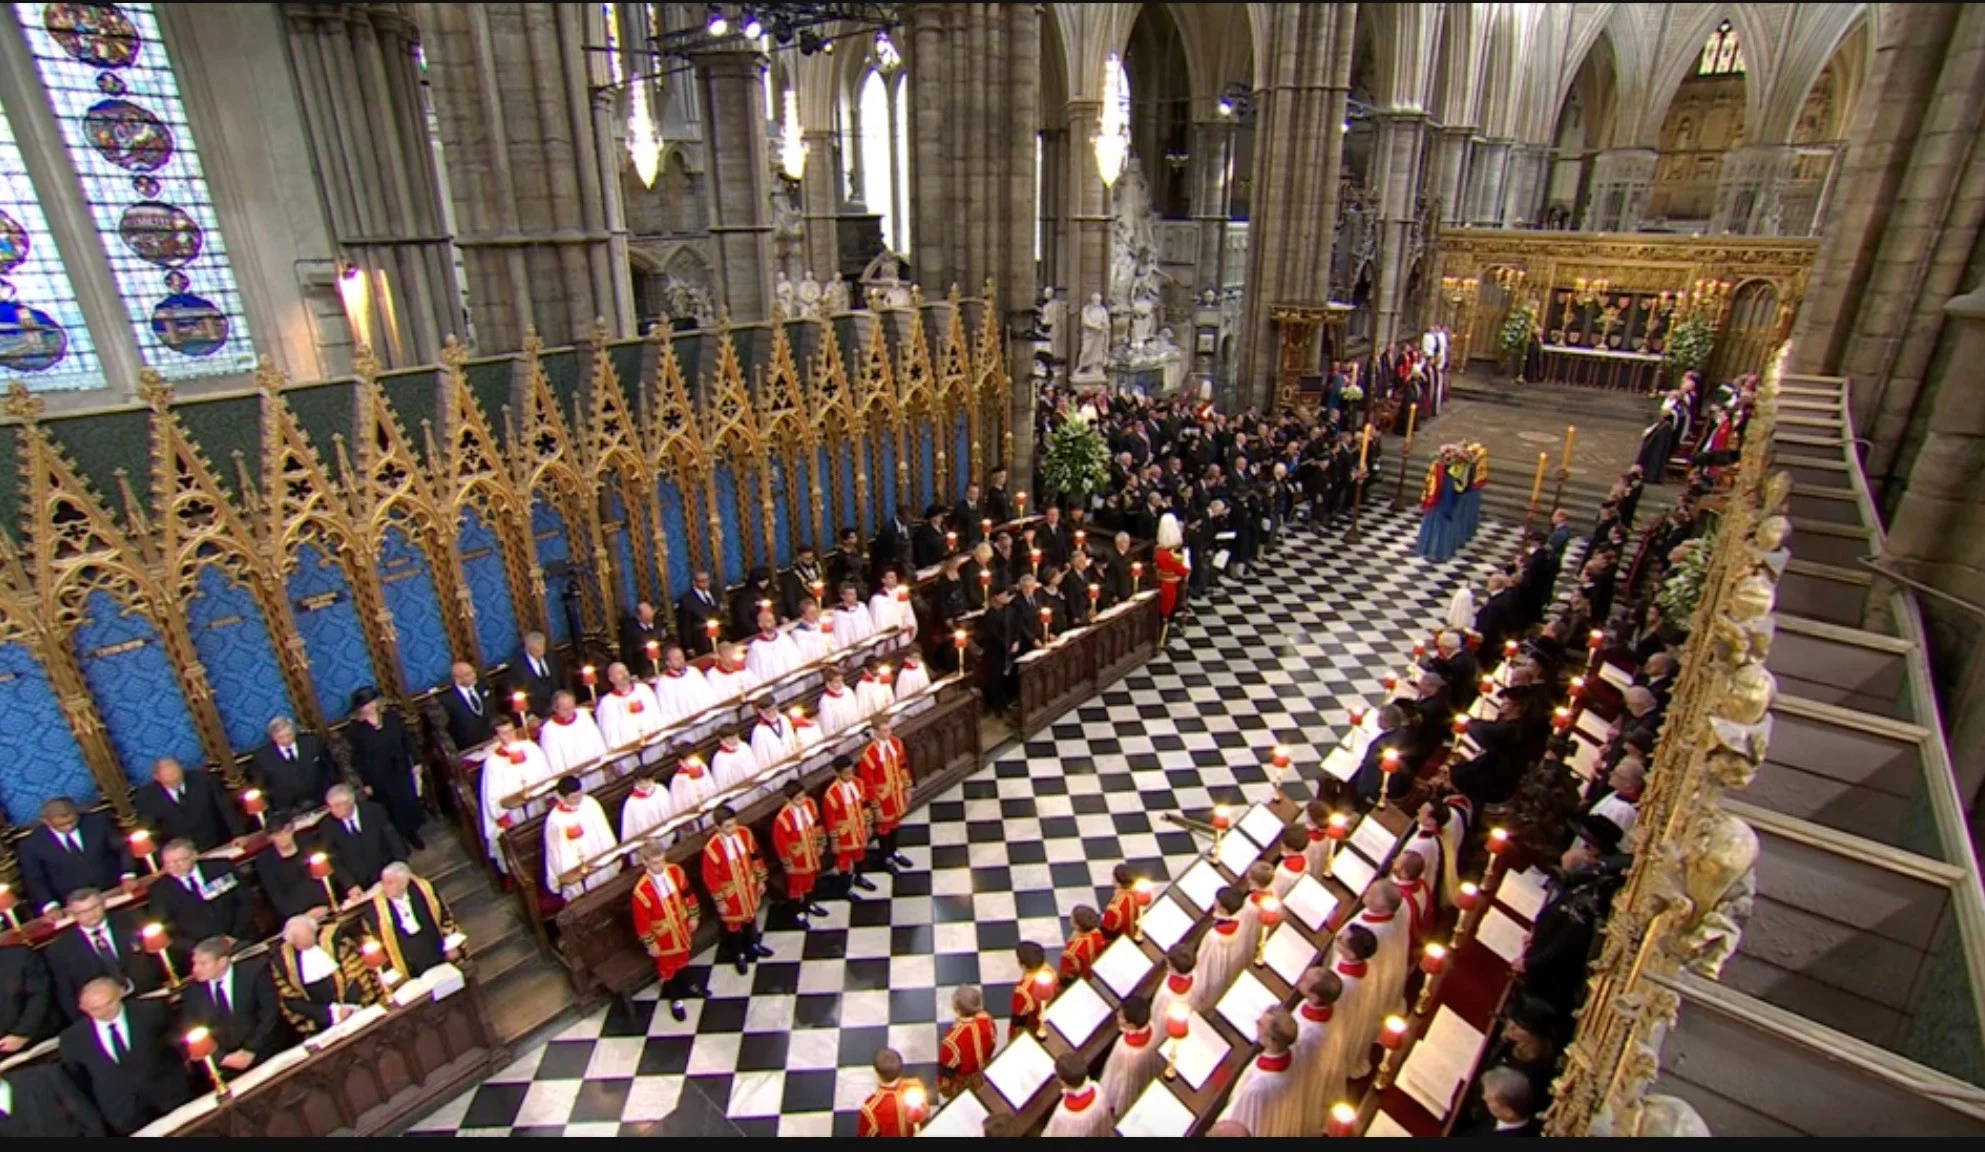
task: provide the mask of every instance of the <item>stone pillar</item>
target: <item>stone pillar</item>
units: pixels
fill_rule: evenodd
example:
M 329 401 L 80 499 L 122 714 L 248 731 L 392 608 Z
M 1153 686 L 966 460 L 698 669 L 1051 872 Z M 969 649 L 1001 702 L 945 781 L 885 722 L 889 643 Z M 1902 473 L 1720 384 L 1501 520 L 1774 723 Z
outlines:
M 712 210 L 710 231 L 716 249 L 719 296 L 734 323 L 756 322 L 770 317 L 772 302 L 773 228 L 770 216 L 770 160 L 764 113 L 764 56 L 748 45 L 705 51 L 692 56 L 704 114 L 709 200 Z
M 1432 149 L 1428 170 L 1428 194 L 1439 200 L 1441 224 L 1448 227 L 1462 226 L 1468 222 L 1464 201 L 1470 139 L 1473 130 L 1465 126 L 1444 126 L 1435 130 L 1429 144 Z
M 1629 232 L 1636 230 L 1646 209 L 1654 181 L 1658 155 L 1653 149 L 1611 149 L 1598 154 L 1593 163 L 1590 194 L 1581 226 L 1582 231 Z
M 1424 113 L 1408 110 L 1388 110 L 1375 114 L 1376 137 L 1373 156 L 1373 181 L 1380 193 L 1381 247 L 1375 297 L 1373 344 L 1383 346 L 1405 338 L 1400 331 L 1407 269 L 1406 262 L 1409 237 L 1416 218 L 1421 146 L 1426 134 Z
M 1712 235 L 1774 236 L 1783 234 L 1783 195 L 1797 158 L 1790 144 L 1748 144 L 1724 153 L 1710 227 Z
M 1231 116 L 1195 120 L 1191 128 L 1190 161 L 1194 169 L 1190 182 L 1193 218 L 1200 227 L 1194 298 L 1208 289 L 1219 291 L 1224 285 L 1223 262 L 1226 228 L 1231 216 L 1231 172 L 1235 126 Z
M 1108 294 L 1108 240 L 1111 217 L 1108 193 L 1098 173 L 1092 141 L 1098 130 L 1101 105 L 1099 101 L 1078 101 L 1067 104 L 1065 114 L 1068 141 L 1065 191 L 1070 209 L 1067 232 L 1068 239 L 1063 266 L 1069 300 L 1068 318 L 1072 335 L 1069 343 L 1071 368 L 1079 345 L 1079 311 L 1093 294 Z
M 1525 143 L 1514 146 L 1508 163 L 1504 215 L 1505 226 L 1510 228 L 1535 227 L 1542 213 L 1542 204 L 1548 181 L 1552 152 L 1549 145 Z
M 805 262 L 814 277 L 823 283 L 839 275 L 837 204 L 838 160 L 834 135 L 830 127 L 822 125 L 806 129 L 802 134 L 807 150 L 806 168 L 801 185 Z
M 1471 154 L 1470 174 L 1469 217 L 1474 227 L 1503 227 L 1504 190 L 1512 141 L 1505 139 L 1490 139 L 1476 138 Z

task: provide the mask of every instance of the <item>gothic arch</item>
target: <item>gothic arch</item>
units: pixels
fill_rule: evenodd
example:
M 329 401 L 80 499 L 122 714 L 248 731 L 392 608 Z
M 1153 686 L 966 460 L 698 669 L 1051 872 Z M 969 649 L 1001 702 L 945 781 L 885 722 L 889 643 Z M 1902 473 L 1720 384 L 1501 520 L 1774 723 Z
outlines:
M 1773 90 L 1768 95 L 1759 126 L 1759 139 L 1770 142 L 1791 141 L 1808 98 L 1824 73 L 1832 67 L 1838 129 L 1830 139 L 1845 138 L 1847 122 L 1862 85 L 1872 68 L 1877 5 L 1828 5 L 1811 5 L 1799 10 L 1805 22 L 1795 27 L 1778 72 Z
M 1766 96 L 1772 85 L 1777 47 L 1760 22 L 1756 4 L 1716 5 L 1696 8 L 1687 22 L 1670 25 L 1659 43 L 1641 113 L 1631 144 L 1642 147 L 1659 147 L 1659 138 L 1670 108 L 1683 83 L 1693 75 L 1707 39 L 1724 19 L 1731 20 L 1744 56 L 1745 124 L 1760 125 Z M 1688 10 L 1674 9 L 1678 15 Z

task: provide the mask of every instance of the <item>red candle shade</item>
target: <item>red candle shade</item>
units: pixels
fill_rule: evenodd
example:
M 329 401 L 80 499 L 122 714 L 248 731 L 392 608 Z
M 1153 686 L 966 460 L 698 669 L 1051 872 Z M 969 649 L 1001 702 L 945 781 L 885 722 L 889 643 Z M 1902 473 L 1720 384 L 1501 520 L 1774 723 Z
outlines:
M 1379 1044 L 1389 1051 L 1396 1051 L 1403 1045 L 1408 1029 L 1408 1023 L 1403 1017 L 1392 1015 L 1385 1018 L 1379 1037 Z
M 957 535 L 955 531 L 947 531 L 945 536 L 947 551 L 955 551 L 957 544 Z
M 1455 899 L 1456 907 L 1465 912 L 1473 910 L 1480 903 L 1480 889 L 1475 883 L 1462 883 L 1458 888 Z
M 1383 686 L 1387 692 L 1395 691 L 1398 681 L 1397 675 L 1392 674 L 1387 674 L 1382 681 Z
M 1165 1022 L 1166 1035 L 1172 1040 L 1182 1040 L 1188 1035 L 1191 1010 L 1185 1003 L 1174 1003 L 1168 1010 Z
M 1050 608 L 1044 607 L 1039 610 L 1039 616 L 1044 626 L 1051 622 L 1052 612 Z
M 1506 829 L 1498 827 L 1490 830 L 1486 846 L 1491 855 L 1499 855 L 1509 846 L 1509 834 Z
M 1467 730 L 1469 722 L 1469 718 L 1464 715 L 1457 715 L 1453 720 L 1451 725 L 1453 733 L 1458 736 L 1465 734 Z
M 831 636 L 833 632 L 833 621 L 831 616 L 824 615 L 821 620 L 821 629 L 823 636 Z
M 521 691 L 517 691 L 512 693 L 512 698 L 513 710 L 521 714 L 525 711 L 528 705 L 528 697 L 526 693 Z M 654 647 L 651 643 L 650 648 Z
M 1506 657 L 1514 657 L 1517 653 L 1519 649 L 1518 641 L 1513 639 L 1505 641 L 1504 647 L 1504 653 Z
M 1586 684 L 1584 677 L 1580 676 L 1572 678 L 1569 684 L 1568 693 L 1569 698 L 1575 700 L 1581 696 Z
M 989 586 L 992 578 L 990 572 L 981 571 L 978 576 L 978 581 L 983 589 Z
M 1030 562 L 1037 567 L 1041 561 L 1043 553 L 1039 548 L 1029 549 L 1029 554 Z
M 251 816 L 259 815 L 267 810 L 268 804 L 266 798 L 259 789 L 248 789 L 240 794 L 239 801 L 244 811 Z
M 961 651 L 967 646 L 968 640 L 968 634 L 964 628 L 955 629 L 952 636 L 954 647 Z
M 1349 819 L 1344 813 L 1332 813 L 1329 817 L 1324 830 L 1328 838 L 1337 841 L 1341 841 L 1347 838 L 1349 833 Z
M 184 1037 L 183 1042 L 189 1058 L 195 1061 L 203 1061 L 214 1055 L 218 1049 L 218 1043 L 207 1026 L 197 1026 L 187 1032 Z
M 706 620 L 705 629 L 708 638 L 715 639 L 718 633 L 720 625 L 716 619 Z
M 1572 724 L 1572 715 L 1570 709 L 1561 706 L 1553 710 L 1552 727 L 1561 732 Z
M 1053 971 L 1043 967 L 1032 977 L 1038 994 L 1043 995 L 1051 994 L 1055 986 L 1056 977 Z
M 312 853 L 307 862 L 309 873 L 312 879 L 322 880 L 330 876 L 332 871 L 331 863 L 327 854 L 323 852 Z
M 1485 676 L 1481 679 L 1479 687 L 1482 695 L 1492 695 L 1495 690 L 1495 684 L 1492 677 Z
M 1425 654 L 1425 646 L 1424 642 L 1416 642 L 1413 646 L 1413 655 L 1416 660 Z
M 1132 562 L 1131 569 L 1134 581 L 1141 577 L 1143 566 L 1142 562 Z
M 1280 901 L 1270 894 L 1261 900 L 1257 910 L 1260 923 L 1264 929 L 1272 929 L 1280 923 L 1281 907 Z
M 1352 707 L 1349 711 L 1350 722 L 1353 728 L 1361 727 L 1367 711 L 1362 707 Z
M 1287 746 L 1277 745 L 1272 749 L 1270 760 L 1271 766 L 1278 770 L 1286 770 L 1290 767 L 1292 760 L 1291 750 Z
M 138 829 L 129 835 L 129 848 L 132 855 L 139 857 L 150 856 L 155 852 L 155 846 L 151 832 L 145 829 Z
M 908 587 L 904 586 L 899 586 L 895 591 L 895 599 L 900 602 L 908 602 L 910 598 L 910 591 Z
M 1419 962 L 1420 970 L 1429 977 L 1437 976 L 1444 970 L 1448 955 L 1447 950 L 1442 944 L 1430 943 L 1425 946 Z
M 989 536 L 992 525 L 992 521 L 988 518 L 982 518 L 981 523 L 981 531 L 983 536 Z
M 1100 594 L 1100 585 L 1096 583 L 1089 583 L 1087 586 L 1087 592 L 1089 599 L 1093 602 L 1099 598 Z
M 1331 1107 L 1326 1129 L 1326 1136 L 1341 1138 L 1347 1138 L 1355 1135 L 1359 1113 L 1357 1107 L 1350 1103 L 1340 1101 Z
M 652 640 L 645 643 L 644 648 L 648 657 L 652 660 L 658 657 L 660 653 L 660 645 L 658 641 Z
M 362 961 L 367 968 L 376 971 L 385 967 L 389 959 L 380 942 L 375 939 L 367 939 L 362 944 L 360 949 Z
M 1398 749 L 1394 748 L 1386 748 L 1382 754 L 1382 770 L 1389 774 L 1397 770 L 1400 757 Z
M 0 914 L 10 913 L 17 904 L 18 897 L 9 885 L 0 882 Z
M 1025 492 L 1015 493 L 1015 503 L 1018 510 L 1024 515 L 1024 509 L 1027 502 L 1027 495 Z
M 1133 892 L 1134 898 L 1140 907 L 1148 907 L 1152 902 L 1154 893 L 1151 881 L 1145 878 L 1138 878 L 1133 885 Z
M 163 925 L 155 922 L 144 926 L 140 933 L 142 949 L 148 953 L 156 955 L 165 952 L 172 942 Z
M 1073 533 L 1073 542 L 1075 547 L 1079 549 L 1083 547 L 1086 541 L 1086 532 L 1082 530 L 1078 530 Z
M 597 672 L 594 665 L 586 664 L 580 671 L 581 683 L 587 686 L 594 686 L 597 682 Z
M 584 834 L 584 829 L 579 825 L 575 824 L 566 826 L 564 832 L 565 838 L 570 841 L 575 841 L 581 838 Z
M 1223 832 L 1229 828 L 1231 823 L 1231 817 L 1229 809 L 1224 805 L 1219 805 L 1212 810 L 1211 819 L 1211 826 L 1217 831 Z
M 1605 637 L 1604 631 L 1600 629 L 1592 629 L 1588 635 L 1588 649 L 1596 650 L 1603 645 Z
M 877 676 L 878 682 L 885 685 L 891 683 L 893 676 L 892 669 L 887 664 L 878 666 Z
M 904 1108 L 912 1124 L 921 1124 L 927 1116 L 928 1108 L 927 1096 L 920 1084 L 912 1083 L 905 1088 L 902 1097 Z

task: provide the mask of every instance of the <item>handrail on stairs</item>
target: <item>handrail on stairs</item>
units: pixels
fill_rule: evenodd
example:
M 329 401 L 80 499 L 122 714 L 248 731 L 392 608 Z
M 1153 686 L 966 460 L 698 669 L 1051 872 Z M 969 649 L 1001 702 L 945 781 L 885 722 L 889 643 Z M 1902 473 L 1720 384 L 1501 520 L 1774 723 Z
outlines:
M 1985 606 L 1935 587 L 1883 565 L 1877 556 L 1870 555 L 1857 558 L 1858 564 L 1880 576 L 1910 588 L 1922 594 L 1937 598 L 1981 619 L 1985 619 Z

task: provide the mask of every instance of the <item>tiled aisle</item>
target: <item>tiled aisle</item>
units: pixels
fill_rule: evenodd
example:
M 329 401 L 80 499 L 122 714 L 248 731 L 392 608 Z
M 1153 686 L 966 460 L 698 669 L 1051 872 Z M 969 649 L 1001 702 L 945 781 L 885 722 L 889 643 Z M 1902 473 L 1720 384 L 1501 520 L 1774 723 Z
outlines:
M 905 824 L 901 841 L 916 866 L 856 906 L 831 901 L 832 915 L 805 934 L 774 920 L 764 938 L 777 955 L 741 978 L 730 966 L 696 969 L 711 994 L 677 1024 L 648 988 L 626 1010 L 617 1003 L 596 1011 L 410 1127 L 411 1133 L 435 1135 L 852 1135 L 857 1109 L 874 1084 L 869 1062 L 878 1046 L 894 1046 L 929 1086 L 951 989 L 964 981 L 984 984 L 988 1004 L 1002 1021 L 1016 967 L 1011 946 L 1030 938 L 1057 952 L 1073 906 L 1105 900 L 1113 865 L 1128 859 L 1154 878 L 1168 877 L 1198 852 L 1193 837 L 1162 818 L 1171 811 L 1203 817 L 1212 804 L 1265 798 L 1265 750 L 1286 742 L 1307 774 L 1341 733 L 1349 703 L 1379 696 L 1378 676 L 1401 666 L 1465 575 L 1479 593 L 1486 566 L 1513 553 L 1516 530 L 1487 521 L 1468 550 L 1436 565 L 1413 556 L 1418 515 L 1382 513 L 1367 517 L 1359 546 L 1344 545 L 1341 530 L 1296 529 L 1255 578 L 1235 583 L 1172 636 L 1166 652 L 1029 742 L 1004 747 L 986 772 L 947 793 Z

